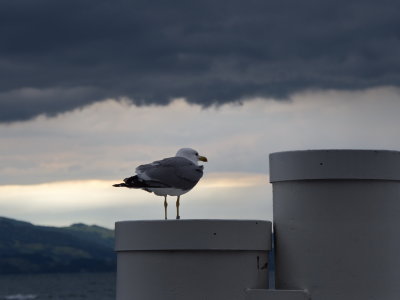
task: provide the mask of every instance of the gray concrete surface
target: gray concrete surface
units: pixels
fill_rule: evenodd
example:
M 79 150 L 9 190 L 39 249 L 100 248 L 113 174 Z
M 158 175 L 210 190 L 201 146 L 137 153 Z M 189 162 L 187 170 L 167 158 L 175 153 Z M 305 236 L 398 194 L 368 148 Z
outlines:
M 400 198 L 400 152 L 390 151 L 346 150 L 316 150 L 275 153 L 270 155 L 270 179 L 273 185 L 273 199 L 274 227 L 276 238 L 276 289 L 307 289 L 314 300 L 400 300 Z
M 117 279 L 117 300 L 130 300 L 134 299 L 147 300 L 198 300 L 245 299 L 245 292 L 247 288 L 268 289 L 268 252 L 271 248 L 271 223 L 266 221 L 247 220 L 163 220 L 161 221 L 129 221 L 116 223 Z
M 309 295 L 306 291 L 300 290 L 270 290 L 254 289 L 250 289 L 246 291 L 246 296 L 245 300 L 309 300 L 311 299 Z

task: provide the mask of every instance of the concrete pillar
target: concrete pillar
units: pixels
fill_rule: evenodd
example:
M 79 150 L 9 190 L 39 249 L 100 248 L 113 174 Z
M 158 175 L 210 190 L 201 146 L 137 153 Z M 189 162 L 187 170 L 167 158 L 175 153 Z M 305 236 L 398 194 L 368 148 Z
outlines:
M 233 300 L 238 299 L 245 300 L 247 288 L 264 289 L 268 288 L 268 252 L 271 248 L 271 223 L 266 221 L 250 220 L 163 220 L 161 221 L 129 221 L 116 223 L 117 279 L 117 300 L 130 300 L 134 299 L 147 300 L 194 300 L 201 299 L 214 300 L 228 299 Z
M 310 298 L 307 292 L 302 290 L 277 290 L 269 289 L 265 290 L 259 289 L 248 289 L 246 292 L 246 296 L 247 296 L 245 300 L 310 300 Z
M 274 153 L 270 155 L 270 180 L 273 185 L 274 228 L 276 236 L 276 289 L 296 289 L 307 290 L 313 300 L 400 300 L 400 152 L 394 151 L 348 150 L 311 150 Z

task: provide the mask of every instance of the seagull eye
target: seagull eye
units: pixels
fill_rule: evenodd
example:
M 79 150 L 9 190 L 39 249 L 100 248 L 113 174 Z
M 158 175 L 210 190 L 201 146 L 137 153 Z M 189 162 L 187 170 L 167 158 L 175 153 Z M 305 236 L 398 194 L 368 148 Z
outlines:
M 199 155 L 196 151 L 195 155 L 198 156 Z

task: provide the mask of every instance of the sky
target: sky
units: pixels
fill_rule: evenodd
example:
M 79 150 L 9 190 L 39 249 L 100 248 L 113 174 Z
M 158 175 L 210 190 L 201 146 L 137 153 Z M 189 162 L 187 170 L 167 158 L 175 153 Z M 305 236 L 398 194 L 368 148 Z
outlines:
M 163 219 L 163 198 L 140 190 L 113 188 L 112 184 L 132 175 L 137 165 L 172 156 L 182 147 L 192 147 L 208 158 L 203 177 L 196 187 L 181 198 L 181 217 L 185 219 L 272 219 L 272 187 L 269 181 L 268 154 L 279 151 L 311 149 L 400 149 L 400 20 L 397 15 L 400 5 L 398 1 L 271 1 L 231 1 L 229 5 L 221 1 L 186 2 L 101 0 L 95 1 L 6 0 L 1 3 L 0 15 L 0 215 L 44 225 L 63 226 L 78 222 L 113 228 L 116 220 Z M 174 197 L 169 198 L 169 217 L 174 218 Z

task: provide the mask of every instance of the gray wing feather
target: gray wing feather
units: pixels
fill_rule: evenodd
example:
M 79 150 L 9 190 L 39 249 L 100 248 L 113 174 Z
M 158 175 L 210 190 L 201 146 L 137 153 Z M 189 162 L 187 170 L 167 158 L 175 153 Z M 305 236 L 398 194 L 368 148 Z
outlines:
M 171 157 L 173 158 L 168 158 L 148 164 L 142 165 L 136 168 L 136 172 L 138 176 L 142 178 L 146 177 L 150 179 L 148 180 L 159 182 L 170 187 L 179 188 L 179 189 L 188 190 L 194 187 L 203 175 L 203 166 L 198 166 L 186 159 L 181 157 Z

